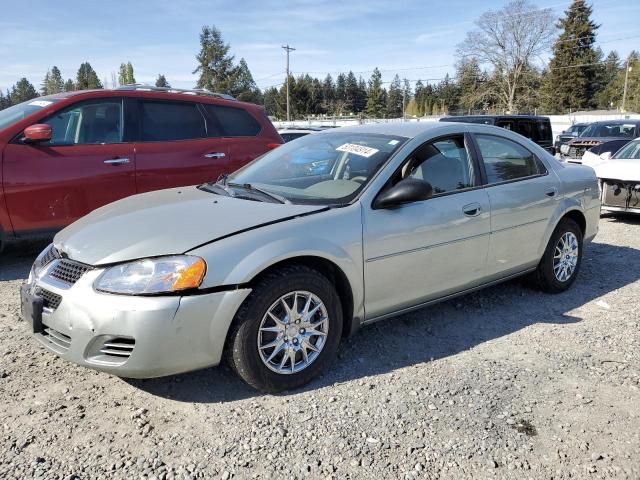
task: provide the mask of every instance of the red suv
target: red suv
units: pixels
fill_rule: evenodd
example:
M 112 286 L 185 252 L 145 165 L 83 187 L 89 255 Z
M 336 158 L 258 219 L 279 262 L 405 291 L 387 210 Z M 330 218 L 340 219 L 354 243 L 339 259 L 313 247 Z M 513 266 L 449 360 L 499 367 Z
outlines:
M 260 106 L 236 101 L 231 97 L 202 90 L 183 90 L 138 86 L 107 90 L 71 92 L 38 98 L 11 107 L 0 112 L 0 247 L 4 241 L 35 236 L 48 236 L 98 207 L 133 194 L 172 187 L 198 184 L 217 179 L 222 174 L 232 172 L 268 150 L 281 144 L 282 140 Z

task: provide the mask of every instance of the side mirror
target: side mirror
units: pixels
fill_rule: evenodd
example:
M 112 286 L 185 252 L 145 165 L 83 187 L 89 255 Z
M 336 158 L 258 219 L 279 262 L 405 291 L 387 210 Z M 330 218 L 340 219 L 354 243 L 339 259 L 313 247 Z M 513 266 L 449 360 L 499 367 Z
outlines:
M 30 143 L 34 143 L 43 142 L 51 140 L 52 136 L 52 130 L 50 125 L 46 124 L 35 124 L 28 127 L 24 130 L 24 134 L 23 141 Z
M 606 161 L 610 160 L 612 156 L 612 152 L 608 151 L 607 152 L 603 152 L 603 153 L 599 155 L 600 159 Z
M 373 209 L 380 209 L 391 208 L 405 204 L 430 199 L 433 195 L 433 188 L 431 184 L 423 180 L 411 178 L 407 178 L 400 181 L 393 186 L 382 191 L 376 198 L 373 203 Z

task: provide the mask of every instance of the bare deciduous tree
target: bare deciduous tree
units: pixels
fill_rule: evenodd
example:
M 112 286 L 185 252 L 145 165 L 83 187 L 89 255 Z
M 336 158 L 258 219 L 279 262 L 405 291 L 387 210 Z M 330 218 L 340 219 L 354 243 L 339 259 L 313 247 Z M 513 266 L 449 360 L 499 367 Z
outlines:
M 514 0 L 500 10 L 484 12 L 476 22 L 477 29 L 467 33 L 464 43 L 458 45 L 458 56 L 462 58 L 474 58 L 481 64 L 488 64 L 492 66 L 498 80 L 498 94 L 508 111 L 513 111 L 516 103 L 516 97 L 523 83 L 523 79 L 535 58 L 548 49 L 556 28 L 555 19 L 550 8 L 539 9 L 527 0 Z

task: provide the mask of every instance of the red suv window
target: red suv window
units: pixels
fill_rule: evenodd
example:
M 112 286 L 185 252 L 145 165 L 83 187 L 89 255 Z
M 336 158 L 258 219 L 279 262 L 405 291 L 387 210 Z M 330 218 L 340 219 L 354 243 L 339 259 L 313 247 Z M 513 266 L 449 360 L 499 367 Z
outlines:
M 255 136 L 260 132 L 261 128 L 260 124 L 255 119 L 255 118 L 244 109 L 212 104 L 202 104 L 210 119 L 210 121 L 213 125 L 209 136 L 241 137 L 246 136 Z
M 142 141 L 168 141 L 207 138 L 207 128 L 205 120 L 196 103 L 188 102 L 143 101 L 140 104 L 140 136 Z

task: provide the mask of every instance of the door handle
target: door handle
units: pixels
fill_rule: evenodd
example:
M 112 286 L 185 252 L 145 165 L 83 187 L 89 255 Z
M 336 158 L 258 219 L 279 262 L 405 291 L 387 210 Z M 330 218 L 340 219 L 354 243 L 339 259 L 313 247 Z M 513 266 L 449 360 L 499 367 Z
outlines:
M 482 210 L 481 205 L 478 203 L 473 203 L 465 205 L 462 209 L 464 215 L 472 217 L 480 214 Z
M 204 154 L 204 157 L 207 158 L 223 158 L 226 156 L 225 153 L 221 152 L 214 152 L 210 153 Z
M 116 158 L 112 159 L 104 160 L 103 163 L 115 166 L 124 165 L 130 163 L 130 160 L 127 158 Z
M 549 197 L 553 197 L 556 195 L 557 191 L 558 190 L 554 187 L 545 192 L 545 195 Z

